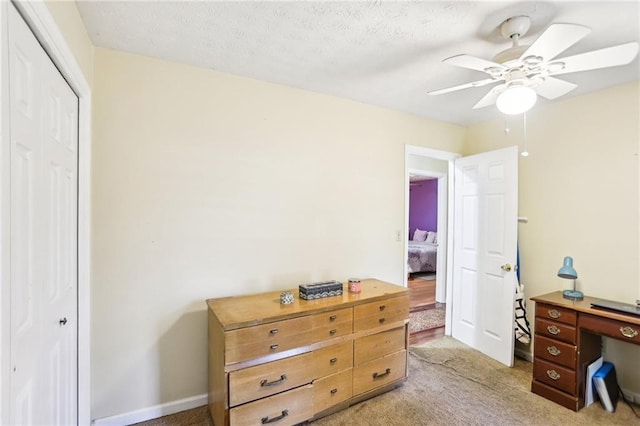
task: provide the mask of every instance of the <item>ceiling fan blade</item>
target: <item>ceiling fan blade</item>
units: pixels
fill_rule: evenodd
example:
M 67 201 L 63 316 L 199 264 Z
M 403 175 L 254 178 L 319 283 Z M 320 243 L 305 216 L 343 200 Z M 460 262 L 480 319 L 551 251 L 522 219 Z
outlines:
M 581 25 L 573 24 L 552 24 L 545 30 L 521 56 L 520 60 L 530 56 L 537 56 L 541 57 L 547 62 L 576 43 L 592 31 L 590 28 Z
M 503 70 L 508 70 L 508 68 L 496 62 L 480 58 L 465 54 L 461 54 L 443 60 L 443 62 L 452 65 L 483 72 L 486 72 L 486 69 L 491 68 L 497 68 Z
M 491 90 L 473 106 L 473 109 L 477 109 L 481 108 L 495 104 L 497 98 L 500 93 L 499 89 L 505 85 L 501 85 L 495 87 Z
M 438 95 L 447 93 L 468 88 L 485 86 L 485 85 L 493 83 L 499 81 L 490 78 L 460 85 L 433 91 L 427 93 L 430 95 Z
M 540 85 L 535 87 L 535 91 L 541 96 L 551 100 L 562 96 L 571 91 L 577 87 L 577 85 L 569 82 L 552 77 L 546 77 L 544 82 Z
M 552 62 L 549 72 L 550 75 L 556 75 L 616 66 L 625 65 L 631 62 L 638 55 L 639 46 L 637 42 L 631 42 L 625 44 L 592 51 L 560 59 Z M 564 63 L 564 68 L 554 72 L 553 63 L 558 62 Z

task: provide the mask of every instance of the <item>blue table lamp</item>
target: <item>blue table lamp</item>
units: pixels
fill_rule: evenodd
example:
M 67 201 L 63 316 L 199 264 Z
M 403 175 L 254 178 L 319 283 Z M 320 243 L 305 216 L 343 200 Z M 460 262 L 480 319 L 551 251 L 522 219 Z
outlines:
M 576 300 L 582 300 L 584 296 L 582 292 L 576 290 L 576 280 L 578 276 L 576 271 L 573 266 L 573 257 L 566 256 L 563 261 L 563 265 L 558 272 L 558 276 L 562 278 L 569 279 L 573 280 L 573 290 L 563 290 L 563 297 L 567 299 Z

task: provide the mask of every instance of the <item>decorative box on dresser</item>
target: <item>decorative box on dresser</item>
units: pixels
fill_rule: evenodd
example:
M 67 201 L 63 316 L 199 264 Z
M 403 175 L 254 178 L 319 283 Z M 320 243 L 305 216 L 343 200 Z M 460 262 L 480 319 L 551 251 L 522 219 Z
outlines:
M 533 392 L 568 408 L 577 411 L 585 405 L 586 370 L 588 365 L 601 356 L 601 335 L 635 344 L 640 344 L 640 317 L 592 308 L 591 304 L 596 298 L 585 296 L 583 300 L 575 301 L 564 298 L 559 291 L 532 298 L 535 303 L 535 331 L 533 376 L 531 388 Z
M 361 281 L 361 293 L 349 293 L 344 285 L 342 295 L 307 301 L 299 298 L 296 290 L 294 303 L 286 305 L 280 303 L 280 292 L 275 292 L 207 300 L 208 311 L 209 409 L 215 426 L 258 425 L 266 424 L 291 425 L 318 418 L 394 388 L 407 379 L 408 314 L 409 310 L 408 291 L 403 287 L 369 279 Z

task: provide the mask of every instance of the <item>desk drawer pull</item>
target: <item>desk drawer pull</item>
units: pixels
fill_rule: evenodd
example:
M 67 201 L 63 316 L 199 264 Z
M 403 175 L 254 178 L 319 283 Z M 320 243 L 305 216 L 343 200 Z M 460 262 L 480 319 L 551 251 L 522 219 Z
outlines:
M 374 372 L 372 375 L 374 380 L 375 379 L 376 379 L 384 377 L 390 374 L 391 373 L 391 369 L 389 368 L 388 367 L 384 373 L 382 373 Z
M 548 316 L 551 318 L 556 319 L 560 318 L 561 314 L 557 309 L 549 309 L 548 312 Z
M 269 381 L 265 379 L 260 382 L 260 386 L 263 387 L 267 387 L 277 385 L 284 383 L 287 379 L 287 376 L 283 373 L 280 378 L 280 379 L 269 382 Z
M 547 326 L 547 330 L 550 334 L 554 335 L 558 335 L 561 331 L 557 326 L 553 325 L 549 326 Z
M 338 389 L 336 388 L 333 389 L 329 392 L 332 394 L 336 394 L 338 391 Z
M 559 373 L 554 370 L 547 370 L 546 372 L 549 378 L 555 381 L 556 381 L 561 377 Z
M 335 364 L 337 362 L 337 358 L 334 358 L 330 359 L 330 364 Z
M 379 308 L 380 312 L 381 311 L 385 310 L 386 306 L 387 305 L 380 305 Z
M 561 352 L 556 346 L 548 346 L 547 349 L 550 355 L 554 356 L 558 356 Z
M 337 315 L 332 315 L 329 317 L 330 321 L 335 321 L 337 319 Z
M 380 324 L 382 324 L 387 320 L 384 318 L 380 318 L 379 321 Z
M 276 350 L 280 347 L 279 346 L 278 344 L 275 344 L 270 346 L 270 350 Z
M 274 335 L 278 333 L 279 331 L 279 329 L 271 329 L 270 332 L 271 335 Z
M 288 416 L 288 410 L 284 409 L 286 410 L 283 410 L 280 416 L 274 417 L 270 419 L 269 418 L 268 416 L 261 419 L 261 424 L 266 424 L 276 422 L 283 419 Z
M 638 336 L 638 331 L 629 326 L 624 326 L 626 327 L 620 327 L 620 331 L 622 335 L 628 338 L 633 338 L 637 336 Z
M 335 335 L 337 333 L 337 329 L 333 329 L 329 331 L 330 336 L 331 335 Z

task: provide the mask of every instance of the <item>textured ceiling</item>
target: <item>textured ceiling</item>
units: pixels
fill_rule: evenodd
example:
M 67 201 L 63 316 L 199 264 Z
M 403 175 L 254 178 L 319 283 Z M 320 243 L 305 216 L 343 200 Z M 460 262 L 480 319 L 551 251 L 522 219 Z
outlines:
M 510 16 L 527 15 L 533 20 L 531 28 L 520 44 L 530 44 L 551 23 L 575 23 L 591 27 L 593 32 L 559 56 L 567 56 L 624 43 L 640 40 L 640 2 L 550 1 L 546 2 L 432 1 L 405 2 L 401 1 L 334 2 L 316 1 L 276 2 L 272 1 L 78 1 L 79 9 L 94 45 L 197 66 L 355 100 L 362 102 L 464 125 L 500 116 L 494 105 L 473 111 L 472 106 L 488 91 L 489 87 L 474 88 L 438 96 L 426 95 L 429 91 L 486 78 L 484 73 L 443 64 L 444 58 L 463 53 L 488 59 L 511 45 L 499 33 L 499 25 Z M 563 79 L 580 85 L 564 98 L 640 79 L 640 66 L 637 58 L 627 66 L 562 75 Z

